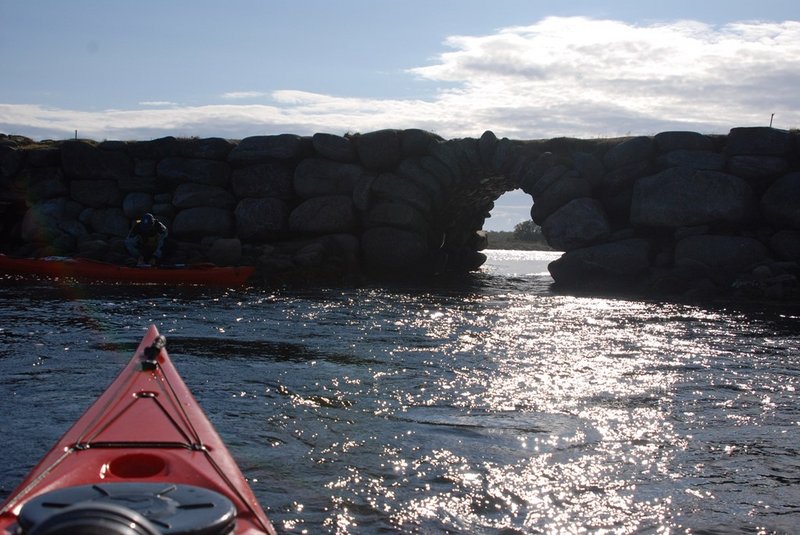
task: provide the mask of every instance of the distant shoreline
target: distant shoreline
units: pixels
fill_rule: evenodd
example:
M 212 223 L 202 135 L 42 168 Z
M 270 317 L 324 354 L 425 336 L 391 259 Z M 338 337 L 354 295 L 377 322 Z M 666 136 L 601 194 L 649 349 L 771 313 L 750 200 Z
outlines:
M 543 241 L 527 241 L 516 239 L 513 231 L 486 231 L 488 240 L 488 244 L 486 249 L 524 250 L 545 251 L 555 251 Z

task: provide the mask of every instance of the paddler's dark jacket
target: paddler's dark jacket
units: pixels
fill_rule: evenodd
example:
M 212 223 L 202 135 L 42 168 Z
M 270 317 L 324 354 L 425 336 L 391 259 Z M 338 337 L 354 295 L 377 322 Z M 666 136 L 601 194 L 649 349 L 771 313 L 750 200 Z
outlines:
M 152 225 L 148 226 L 142 223 L 142 220 L 137 220 L 129 232 L 126 238 L 125 243 L 130 253 L 135 256 L 141 255 L 147 259 L 154 257 L 159 260 L 164 252 L 164 248 L 168 235 L 168 230 L 166 226 L 158 220 L 154 220 Z

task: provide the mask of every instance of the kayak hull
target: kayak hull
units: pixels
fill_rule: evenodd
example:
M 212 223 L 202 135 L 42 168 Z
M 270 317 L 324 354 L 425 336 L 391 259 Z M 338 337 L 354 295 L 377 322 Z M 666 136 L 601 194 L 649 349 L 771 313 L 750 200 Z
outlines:
M 52 278 L 114 283 L 155 284 L 177 284 L 223 286 L 242 286 L 256 270 L 253 266 L 219 266 L 208 264 L 193 264 L 176 266 L 136 267 L 118 265 L 89 259 L 57 257 L 31 258 L 15 258 L 0 254 L 0 273 L 15 275 L 30 275 Z
M 226 497 L 235 509 L 236 534 L 274 534 L 274 529 L 229 451 L 171 362 L 155 326 L 151 326 L 130 362 L 108 388 L 61 438 L 0 507 L 0 534 L 11 535 L 18 526 L 18 518 L 28 502 L 47 493 L 73 487 L 124 484 L 155 484 L 205 489 Z

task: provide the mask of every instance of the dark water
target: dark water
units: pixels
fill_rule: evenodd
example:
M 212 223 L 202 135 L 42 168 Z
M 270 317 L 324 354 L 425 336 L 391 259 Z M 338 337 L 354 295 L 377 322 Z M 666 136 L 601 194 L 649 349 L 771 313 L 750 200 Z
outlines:
M 789 310 L 676 304 L 562 296 L 552 293 L 546 272 L 547 254 L 493 252 L 484 273 L 437 289 L 216 290 L 63 286 L 55 283 L 0 281 L 0 430 L 4 453 L 0 466 L 0 497 L 4 497 L 126 363 L 150 322 L 166 334 L 171 357 L 236 457 L 279 532 L 291 533 L 704 533 L 798 532 L 800 528 L 800 315 Z

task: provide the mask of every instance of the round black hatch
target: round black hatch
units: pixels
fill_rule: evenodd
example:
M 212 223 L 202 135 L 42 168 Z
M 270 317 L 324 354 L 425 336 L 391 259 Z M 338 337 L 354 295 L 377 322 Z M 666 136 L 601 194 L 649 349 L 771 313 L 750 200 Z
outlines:
M 29 531 L 24 531 L 29 535 L 161 535 L 161 532 L 139 513 L 128 508 L 110 503 L 94 502 L 82 502 L 55 512 L 41 522 L 34 525 Z
M 236 509 L 232 502 L 220 493 L 196 486 L 165 483 L 110 483 L 70 487 L 56 490 L 37 496 L 24 505 L 18 517 L 18 522 L 24 534 L 35 535 L 59 535 L 63 533 L 103 533 L 87 528 L 83 531 L 63 531 L 60 522 L 68 522 L 71 527 L 78 519 L 84 523 L 93 517 L 99 518 L 107 527 L 123 518 L 136 525 L 136 517 L 141 515 L 145 520 L 138 531 L 104 531 L 116 535 L 149 535 L 153 533 L 167 535 L 228 535 L 235 529 Z M 91 512 L 96 505 L 100 506 L 100 511 Z M 124 510 L 134 513 L 126 517 Z M 148 531 L 154 528 L 158 531 Z

